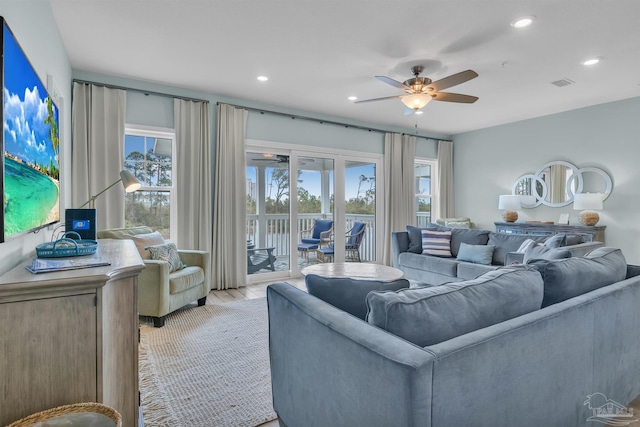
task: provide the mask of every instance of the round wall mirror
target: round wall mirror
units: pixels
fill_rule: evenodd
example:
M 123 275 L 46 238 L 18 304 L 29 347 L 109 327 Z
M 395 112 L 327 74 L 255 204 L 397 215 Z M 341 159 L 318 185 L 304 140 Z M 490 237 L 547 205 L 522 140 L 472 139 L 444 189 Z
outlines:
M 602 193 L 604 201 L 610 194 L 612 190 L 612 181 L 609 175 L 604 170 L 593 167 L 586 167 L 584 168 L 580 168 L 578 174 L 570 179 L 568 183 L 568 190 L 574 195 L 577 193 Z
M 570 204 L 573 200 L 573 195 L 568 192 L 568 184 L 574 175 L 578 175 L 578 169 L 570 163 L 562 161 L 553 161 L 544 165 L 537 171 L 535 175 L 541 178 L 544 182 L 547 188 L 547 195 L 541 199 L 542 203 L 548 206 L 555 207 L 560 207 Z
M 531 174 L 526 174 L 518 178 L 514 183 L 512 190 L 512 194 L 521 196 L 521 204 L 523 208 L 533 208 L 539 206 L 546 197 L 547 195 L 547 188 L 543 180 L 538 176 Z

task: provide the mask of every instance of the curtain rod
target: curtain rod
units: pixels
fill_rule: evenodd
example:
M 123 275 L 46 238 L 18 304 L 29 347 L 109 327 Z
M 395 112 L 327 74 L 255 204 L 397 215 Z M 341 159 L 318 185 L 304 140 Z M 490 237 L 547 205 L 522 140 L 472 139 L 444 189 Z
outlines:
M 207 100 L 174 95 L 158 92 L 140 89 L 108 84 L 89 81 L 82 80 L 78 79 L 73 79 L 74 83 L 86 84 L 90 84 L 98 86 L 106 87 L 112 89 L 117 89 L 142 93 L 146 95 L 152 95 L 172 98 L 179 99 L 187 101 L 202 102 L 211 102 Z
M 221 104 L 256 112 L 263 114 L 269 114 L 303 120 L 319 122 L 321 124 L 329 124 L 342 127 L 381 133 L 393 133 L 392 131 L 344 123 L 328 120 L 319 119 L 310 117 L 291 114 L 268 110 L 221 102 L 216 102 L 217 106 Z M 439 141 L 440 139 L 403 132 L 402 135 L 408 135 L 434 141 Z M 444 141 L 452 141 L 450 140 L 443 140 Z

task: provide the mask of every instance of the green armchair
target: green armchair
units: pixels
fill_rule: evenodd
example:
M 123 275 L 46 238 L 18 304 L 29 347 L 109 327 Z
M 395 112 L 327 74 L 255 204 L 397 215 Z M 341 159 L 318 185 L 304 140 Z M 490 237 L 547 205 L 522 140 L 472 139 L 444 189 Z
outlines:
M 184 250 L 178 250 L 180 258 L 187 267 L 171 272 L 169 262 L 149 259 L 144 248 L 146 242 L 151 242 L 153 230 L 148 227 L 132 227 L 134 228 L 111 229 L 98 231 L 97 235 L 98 239 L 129 239 L 134 241 L 142 257 L 146 267 L 139 276 L 138 283 L 138 315 L 153 317 L 154 327 L 163 327 L 168 314 L 197 300 L 198 306 L 205 306 L 207 296 L 211 289 L 210 280 L 210 259 L 208 251 Z

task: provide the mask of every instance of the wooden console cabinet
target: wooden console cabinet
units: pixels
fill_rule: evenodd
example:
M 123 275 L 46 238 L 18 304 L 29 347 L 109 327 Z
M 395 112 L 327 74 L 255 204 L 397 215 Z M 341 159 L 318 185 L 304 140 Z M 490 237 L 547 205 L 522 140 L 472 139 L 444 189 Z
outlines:
M 112 263 L 108 266 L 39 274 L 32 274 L 24 268 L 30 261 L 22 264 L 0 277 L 0 379 L 3 391 L 0 395 L 0 425 L 5 425 L 33 413 L 65 404 L 84 402 L 99 402 L 114 407 L 123 417 L 123 426 L 138 426 L 138 341 L 139 327 L 137 311 L 138 275 L 144 267 L 134 243 L 129 240 L 108 240 L 99 242 L 96 254 L 82 257 L 94 257 Z
M 589 242 L 594 241 L 605 242 L 605 232 L 606 226 L 590 226 L 572 225 L 550 224 L 535 223 L 513 222 L 495 222 L 496 231 L 501 233 L 526 235 L 545 236 L 561 233 L 572 234 L 578 234 L 584 236 L 584 241 Z

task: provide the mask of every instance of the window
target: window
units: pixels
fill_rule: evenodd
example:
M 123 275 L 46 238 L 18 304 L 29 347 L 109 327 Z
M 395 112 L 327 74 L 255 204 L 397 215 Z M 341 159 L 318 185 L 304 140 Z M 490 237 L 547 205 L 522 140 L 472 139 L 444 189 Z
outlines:
M 172 130 L 133 126 L 127 126 L 125 130 L 124 155 L 124 167 L 133 173 L 143 186 L 136 192 L 125 194 L 125 223 L 127 227 L 142 226 L 148 226 L 154 230 L 158 231 L 167 239 L 172 238 L 171 233 L 176 228 L 171 226 L 175 218 L 175 168 L 173 160 L 175 156 L 175 134 Z
M 431 160 L 416 159 L 414 165 L 416 207 L 417 225 L 424 228 L 432 219 L 433 207 L 434 203 L 433 196 L 433 191 L 435 187 L 434 179 L 436 162 Z

